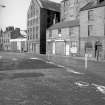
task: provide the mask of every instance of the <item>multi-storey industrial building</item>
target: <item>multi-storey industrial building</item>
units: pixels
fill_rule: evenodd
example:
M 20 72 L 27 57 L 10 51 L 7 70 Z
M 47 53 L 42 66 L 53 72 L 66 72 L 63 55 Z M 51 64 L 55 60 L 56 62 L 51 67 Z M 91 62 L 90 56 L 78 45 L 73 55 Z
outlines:
M 45 54 L 46 52 L 46 29 L 53 24 L 59 22 L 60 20 L 60 5 L 61 4 L 57 3 L 47 0 L 31 0 L 31 1 L 27 14 L 27 44 L 28 52 L 33 52 L 39 54 L 39 53 L 41 54 Z

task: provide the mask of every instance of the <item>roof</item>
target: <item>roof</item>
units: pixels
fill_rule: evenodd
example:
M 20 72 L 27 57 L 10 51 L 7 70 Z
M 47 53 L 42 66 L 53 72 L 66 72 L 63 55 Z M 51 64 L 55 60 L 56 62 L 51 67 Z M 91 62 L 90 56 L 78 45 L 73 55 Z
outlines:
M 11 39 L 22 38 L 26 38 L 20 33 L 15 33 L 15 31 L 11 32 Z
M 79 20 L 74 20 L 72 21 L 64 21 L 53 25 L 48 29 L 54 29 L 61 28 L 72 27 L 79 26 Z
M 26 38 L 22 35 L 18 35 L 18 36 L 14 34 L 12 36 L 11 34 L 11 39 L 23 38 Z
M 43 8 L 54 11 L 56 11 L 60 12 L 60 3 L 52 2 L 54 1 L 44 0 L 40 0 L 41 4 L 42 4 Z
M 92 2 L 90 2 L 82 8 L 79 10 L 82 11 L 87 10 L 95 8 L 101 7 L 105 6 L 105 1 L 104 1 L 100 3 Z

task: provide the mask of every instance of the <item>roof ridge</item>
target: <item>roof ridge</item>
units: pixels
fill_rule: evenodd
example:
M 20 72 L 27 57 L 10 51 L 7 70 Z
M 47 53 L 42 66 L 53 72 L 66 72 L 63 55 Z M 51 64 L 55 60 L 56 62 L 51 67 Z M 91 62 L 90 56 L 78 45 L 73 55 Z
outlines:
M 84 6 L 84 7 L 79 10 L 82 11 L 95 8 L 101 7 L 105 6 L 105 0 L 100 3 L 94 2 L 90 2 Z

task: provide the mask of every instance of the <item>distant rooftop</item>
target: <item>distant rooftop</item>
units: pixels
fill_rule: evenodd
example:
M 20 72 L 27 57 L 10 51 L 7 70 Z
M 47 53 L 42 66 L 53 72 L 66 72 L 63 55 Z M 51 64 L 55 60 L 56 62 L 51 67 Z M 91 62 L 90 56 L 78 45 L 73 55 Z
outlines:
M 5 28 L 7 29 L 2 33 L 6 34 L 7 33 L 11 33 L 11 39 L 22 38 L 26 38 L 26 34 L 27 35 L 25 31 L 26 30 L 20 30 L 20 28 L 15 28 L 12 26 L 9 26 Z

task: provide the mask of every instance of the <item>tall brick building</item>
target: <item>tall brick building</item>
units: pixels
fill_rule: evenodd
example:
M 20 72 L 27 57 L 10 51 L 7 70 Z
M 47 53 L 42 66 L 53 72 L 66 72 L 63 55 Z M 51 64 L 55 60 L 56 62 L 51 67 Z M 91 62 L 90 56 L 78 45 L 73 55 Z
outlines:
M 58 3 L 52 2 L 48 0 L 31 0 L 31 1 L 27 14 L 27 41 L 28 52 L 32 52 L 40 54 L 45 54 L 46 52 L 46 29 L 53 24 L 59 22 L 60 20 L 60 4 Z

